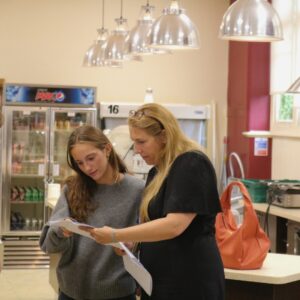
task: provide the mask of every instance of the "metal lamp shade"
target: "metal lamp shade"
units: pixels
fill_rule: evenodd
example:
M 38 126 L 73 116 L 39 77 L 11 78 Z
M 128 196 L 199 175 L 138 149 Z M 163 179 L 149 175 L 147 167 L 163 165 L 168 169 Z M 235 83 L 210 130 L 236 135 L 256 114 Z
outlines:
M 98 34 L 97 40 L 94 43 L 86 52 L 84 57 L 83 66 L 88 67 L 102 67 L 106 66 L 115 67 L 121 67 L 122 65 L 121 63 L 117 62 L 110 61 L 105 59 L 105 50 L 107 43 L 108 34 L 108 30 L 103 28 L 97 30 Z
M 281 22 L 277 13 L 271 4 L 265 0 L 237 0 L 228 8 L 223 17 L 219 33 L 219 37 L 222 39 L 237 41 L 260 42 L 266 42 L 279 41 L 283 39 Z
M 125 28 L 127 28 L 127 20 L 121 17 L 122 18 L 116 19 L 117 25 L 118 23 L 117 27 L 108 38 L 104 53 L 106 53 L 104 55 L 105 59 L 109 61 L 120 62 L 132 60 L 141 61 L 141 57 L 130 52 L 128 44 L 128 37 L 129 31 Z
M 129 52 L 134 53 L 140 55 L 145 55 L 160 54 L 171 53 L 171 51 L 164 49 L 155 48 L 150 46 L 151 41 L 150 38 L 152 30 L 154 19 L 152 15 L 154 10 L 154 6 L 150 6 L 148 2 L 147 5 L 141 7 L 140 17 L 137 22 L 137 23 L 132 29 L 129 34 L 127 43 L 128 41 Z
M 163 9 L 163 15 L 158 18 L 154 23 L 152 28 L 151 41 L 151 45 L 158 48 L 158 47 L 176 50 L 177 49 L 199 49 L 199 35 L 196 27 L 189 17 L 185 14 L 183 9 L 179 8 L 177 3 L 174 0 L 170 8 Z
M 128 42 L 129 52 L 141 55 L 164 54 L 171 53 L 171 51 L 167 49 L 156 48 L 151 46 L 151 40 L 150 40 L 152 29 L 153 23 L 154 22 L 150 21 L 139 20 L 136 26 L 131 30 L 129 35 L 128 38 Z

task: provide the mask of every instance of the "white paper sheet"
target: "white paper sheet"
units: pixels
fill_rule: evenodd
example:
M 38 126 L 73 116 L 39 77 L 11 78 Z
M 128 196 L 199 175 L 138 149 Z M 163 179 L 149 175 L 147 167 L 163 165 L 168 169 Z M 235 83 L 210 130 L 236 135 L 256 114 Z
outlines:
M 69 219 L 61 219 L 63 220 L 49 221 L 49 226 L 57 228 L 62 227 L 74 233 L 88 237 L 92 239 L 94 239 L 90 234 L 90 233 L 80 229 L 80 225 L 81 226 L 88 228 L 93 228 L 92 226 Z
M 125 251 L 125 255 L 122 256 L 124 265 L 127 272 L 131 274 L 131 276 L 135 279 L 148 295 L 151 295 L 152 291 L 152 278 L 150 274 L 133 254 L 121 241 L 117 243 L 110 243 L 105 245 L 110 245 L 116 247 Z M 82 227 L 91 228 L 95 228 L 92 226 L 69 219 L 61 219 L 63 220 L 50 221 L 49 224 L 52 227 L 58 228 L 59 227 L 63 227 L 70 231 L 75 233 L 89 238 L 94 239 L 89 233 L 79 228 Z
M 126 246 L 122 243 L 120 243 L 122 247 L 122 248 L 125 252 L 127 254 L 123 256 L 123 260 L 125 268 L 139 284 L 149 296 L 151 295 L 152 291 L 152 279 L 151 275 L 144 267 L 139 261 Z

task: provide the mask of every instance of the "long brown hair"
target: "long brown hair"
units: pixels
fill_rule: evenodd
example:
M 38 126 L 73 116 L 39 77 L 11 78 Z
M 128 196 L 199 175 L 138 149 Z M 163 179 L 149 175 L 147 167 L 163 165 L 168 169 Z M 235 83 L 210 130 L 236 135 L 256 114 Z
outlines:
M 74 170 L 76 174 L 67 178 L 66 183 L 68 188 L 67 197 L 70 209 L 70 216 L 79 221 L 86 221 L 88 213 L 96 208 L 91 205 L 91 199 L 97 187 L 97 183 L 92 179 L 81 171 L 71 154 L 71 151 L 76 144 L 91 144 L 102 151 L 108 143 L 109 145 L 110 143 L 111 149 L 108 161 L 112 168 L 114 177 L 118 176 L 119 172 L 123 173 L 127 173 L 127 169 L 126 166 L 114 149 L 106 135 L 99 129 L 93 126 L 87 125 L 76 128 L 69 138 L 67 148 L 67 161 L 70 168 Z
M 158 172 L 152 181 L 145 189 L 140 211 L 140 219 L 144 222 L 149 220 L 148 211 L 148 205 L 158 192 L 161 187 L 163 182 L 166 177 L 173 162 L 177 156 L 187 151 L 200 151 L 200 145 L 186 136 L 182 131 L 177 120 L 171 112 L 163 106 L 155 103 L 149 103 L 142 106 L 137 110 L 131 113 L 128 121 L 129 127 L 139 128 L 146 131 L 147 134 L 158 137 L 159 135 L 164 134 L 165 145 L 159 154 L 159 160 L 156 166 Z

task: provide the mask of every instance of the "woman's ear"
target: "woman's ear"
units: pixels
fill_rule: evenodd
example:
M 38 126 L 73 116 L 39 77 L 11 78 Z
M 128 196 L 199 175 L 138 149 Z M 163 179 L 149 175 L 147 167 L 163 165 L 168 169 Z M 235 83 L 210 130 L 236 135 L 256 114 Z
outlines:
M 160 134 L 160 139 L 163 144 L 166 144 L 167 140 L 166 136 L 166 132 L 165 129 L 163 129 Z
M 112 145 L 109 143 L 108 142 L 105 146 L 105 149 L 104 147 L 106 154 L 106 155 L 108 159 L 112 150 Z

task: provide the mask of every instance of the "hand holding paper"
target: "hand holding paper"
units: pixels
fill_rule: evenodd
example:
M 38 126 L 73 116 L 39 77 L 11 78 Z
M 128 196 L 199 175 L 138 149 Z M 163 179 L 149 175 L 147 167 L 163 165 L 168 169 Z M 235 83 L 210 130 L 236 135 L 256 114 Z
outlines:
M 89 225 L 72 220 L 68 218 L 65 219 L 53 221 L 50 221 L 49 224 L 51 227 L 55 227 L 56 228 L 61 227 L 67 229 L 68 231 L 76 233 L 90 238 L 93 239 L 93 238 L 90 233 L 85 229 L 93 229 L 94 227 Z
M 114 247 L 118 248 L 124 251 L 125 255 L 122 256 L 125 269 L 130 273 L 145 291 L 149 295 L 151 295 L 152 289 L 152 278 L 150 274 L 143 266 L 139 261 L 125 245 L 121 241 L 116 243 L 106 243 L 106 245 L 110 245 Z M 75 233 L 98 241 L 96 234 L 91 233 L 95 227 L 66 218 L 68 219 L 64 219 L 55 221 L 50 221 L 49 224 L 52 227 L 61 227 L 65 228 L 70 231 Z M 108 229 L 111 227 L 104 227 L 104 229 Z

